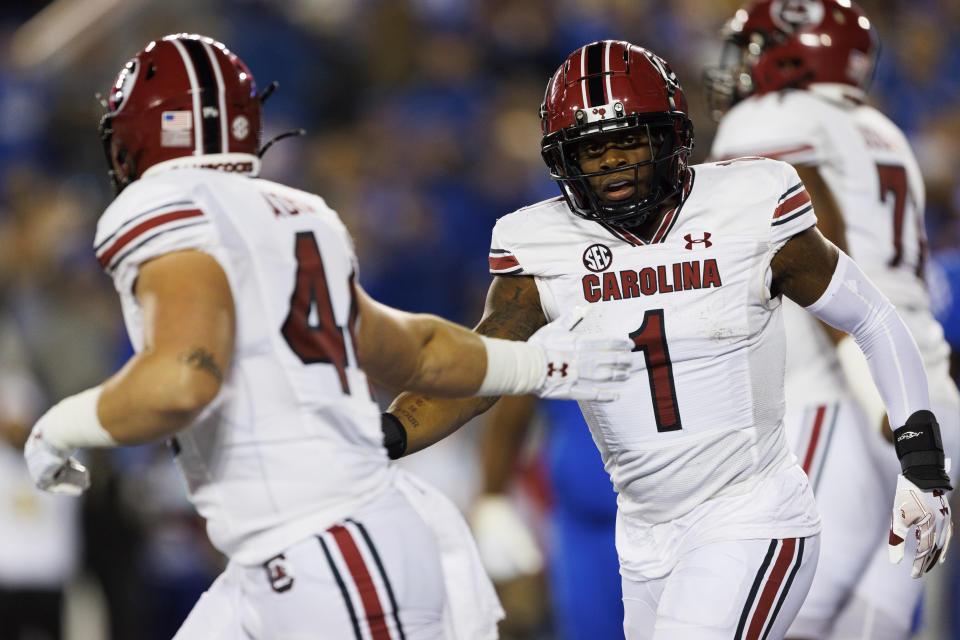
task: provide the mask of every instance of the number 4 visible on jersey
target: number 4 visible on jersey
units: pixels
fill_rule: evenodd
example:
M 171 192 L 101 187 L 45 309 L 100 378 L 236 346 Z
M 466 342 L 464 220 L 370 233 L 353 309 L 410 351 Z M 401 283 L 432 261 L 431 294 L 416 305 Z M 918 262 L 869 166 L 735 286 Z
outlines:
M 642 325 L 629 335 L 636 345 L 631 351 L 640 351 L 644 354 L 650 387 L 651 397 L 653 401 L 655 418 L 658 432 L 676 431 L 682 428 L 679 413 L 671 360 L 665 335 L 663 309 L 649 309 L 645 313 Z
M 313 232 L 298 232 L 296 236 L 295 255 L 297 261 L 296 284 L 291 299 L 289 313 L 281 329 L 281 333 L 292 350 L 304 364 L 329 363 L 335 367 L 344 393 L 351 394 L 346 374 L 347 350 L 342 328 L 336 324 L 333 308 L 321 255 Z M 350 325 L 352 325 L 357 309 L 350 275 Z

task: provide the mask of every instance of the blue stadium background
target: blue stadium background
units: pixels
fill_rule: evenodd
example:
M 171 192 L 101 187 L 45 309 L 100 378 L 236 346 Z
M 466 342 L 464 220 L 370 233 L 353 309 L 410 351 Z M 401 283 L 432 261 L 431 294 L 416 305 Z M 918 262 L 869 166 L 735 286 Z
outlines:
M 714 132 L 700 80 L 701 68 L 718 60 L 718 29 L 740 3 L 729 0 L 287 0 L 165 0 L 21 0 L 0 10 L 0 373 L 30 378 L 48 402 L 97 383 L 117 368 L 129 353 L 114 292 L 90 251 L 95 221 L 111 198 L 96 127 L 101 111 L 94 92 L 106 93 L 122 63 L 152 38 L 179 31 L 202 32 L 225 42 L 245 60 L 262 88 L 275 79 L 281 86 L 267 104 L 265 138 L 293 127 L 305 127 L 306 137 L 280 143 L 266 155 L 264 176 L 319 193 L 339 212 L 357 241 L 363 286 L 377 299 L 402 309 L 431 312 L 468 324 L 478 319 L 487 285 L 486 254 L 493 220 L 517 207 L 557 194 L 540 159 L 537 111 L 548 76 L 572 49 L 598 38 L 623 38 L 643 45 L 668 58 L 687 92 L 697 133 L 695 160 L 704 160 Z M 201 525 L 191 516 L 162 448 L 146 447 L 92 456 L 95 485 L 84 503 L 77 539 L 82 549 L 81 585 L 96 591 L 103 618 L 96 629 L 112 628 L 114 638 L 166 638 L 216 571 L 221 559 L 206 545 Z M 960 3 L 929 0 L 867 0 L 861 3 L 878 27 L 883 47 L 871 97 L 907 132 L 919 155 L 928 188 L 927 231 L 932 252 L 931 288 L 955 350 L 960 352 L 960 30 Z M 957 586 L 942 585 L 938 606 L 958 610 Z M 71 628 L 74 637 L 95 637 L 80 618 Z M 944 629 L 941 637 L 960 638 L 960 632 Z

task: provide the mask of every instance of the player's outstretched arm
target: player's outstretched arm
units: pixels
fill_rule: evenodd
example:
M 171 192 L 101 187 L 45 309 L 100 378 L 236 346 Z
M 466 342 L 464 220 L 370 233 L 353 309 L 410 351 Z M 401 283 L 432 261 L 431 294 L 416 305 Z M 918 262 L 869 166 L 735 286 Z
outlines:
M 35 425 L 25 448 L 25 458 L 39 488 L 76 495 L 90 484 L 85 469 L 69 456 L 77 448 L 140 444 L 172 435 L 189 424 L 217 395 L 231 359 L 235 334 L 235 313 L 231 290 L 223 270 L 213 257 L 196 250 L 169 253 L 146 263 L 140 269 L 135 291 L 142 313 L 144 346 L 122 369 L 103 384 L 65 399 L 49 410 Z
M 486 371 L 486 349 L 479 337 L 462 327 L 433 315 L 407 313 L 379 303 L 371 298 L 360 286 L 356 286 L 358 306 L 357 335 L 357 356 L 359 365 L 374 382 L 393 391 L 412 390 L 452 397 L 471 396 L 481 387 Z
M 883 399 L 891 424 L 902 425 L 894 431 L 894 444 L 902 469 L 895 497 L 890 535 L 890 559 L 897 563 L 903 557 L 904 539 L 911 527 L 917 526 L 919 543 L 911 574 L 915 579 L 943 559 L 952 531 L 949 506 L 943 495 L 952 488 L 945 470 L 945 458 L 938 424 L 931 410 L 925 372 L 920 354 L 911 335 L 891 304 L 846 254 L 840 252 L 814 229 L 808 229 L 787 242 L 772 262 L 774 290 L 790 297 L 825 322 L 852 335 L 868 360 L 873 379 Z
M 587 336 L 573 332 L 586 312 L 578 309 L 548 324 L 542 312 L 535 283 L 531 277 L 496 277 L 489 290 L 484 316 L 471 338 L 486 346 L 487 363 L 483 370 L 483 382 L 472 394 L 485 397 L 454 400 L 441 400 L 411 393 L 402 394 L 394 401 L 384 419 L 385 442 L 392 457 L 419 450 L 439 440 L 494 404 L 497 396 L 533 393 L 545 397 L 598 400 L 613 400 L 617 395 L 597 383 L 626 379 L 630 361 L 630 342 L 624 338 Z M 474 367 L 479 363 L 465 363 L 457 356 L 456 366 Z M 434 393 L 421 389 L 421 393 Z
M 496 403 L 498 396 L 446 399 L 434 398 L 407 392 L 399 395 L 390 405 L 385 420 L 389 421 L 392 415 L 405 433 L 402 451 L 397 452 L 399 445 L 392 447 L 387 443 L 392 457 L 416 452 L 442 439 L 476 416 L 484 412 Z M 495 276 L 488 291 L 483 316 L 473 331 L 484 336 L 521 341 L 526 340 L 547 322 L 542 310 L 538 291 L 534 279 L 529 276 Z

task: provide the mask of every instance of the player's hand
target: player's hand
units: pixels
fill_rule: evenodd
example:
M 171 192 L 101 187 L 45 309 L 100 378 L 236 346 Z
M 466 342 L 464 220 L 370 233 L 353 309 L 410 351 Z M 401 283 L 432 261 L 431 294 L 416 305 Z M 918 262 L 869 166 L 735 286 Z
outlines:
M 945 559 L 952 532 L 951 513 L 944 491 L 938 489 L 929 491 L 922 490 L 901 474 L 898 479 L 892 514 L 892 520 L 889 539 L 889 559 L 895 565 L 903 559 L 905 539 L 911 527 L 916 527 L 915 534 L 918 541 L 918 547 L 911 571 L 911 577 L 918 578 L 924 573 L 931 570 L 938 562 L 942 563 Z
M 507 496 L 496 494 L 488 494 L 479 497 L 471 512 L 470 523 L 484 567 L 494 582 L 505 582 L 521 576 L 537 574 L 543 567 L 543 558 L 539 548 L 529 528 L 519 515 Z
M 543 378 L 534 393 L 541 397 L 609 402 L 617 399 L 618 394 L 600 383 L 627 380 L 632 359 L 631 350 L 634 344 L 628 338 L 595 334 L 574 333 L 574 329 L 580 324 L 591 308 L 584 305 L 577 308 L 543 327 L 531 336 L 528 342 L 539 345 L 544 351 L 546 367 Z
M 65 452 L 56 448 L 43 438 L 42 431 L 43 416 L 33 429 L 24 446 L 24 455 L 31 477 L 38 488 L 52 493 L 71 496 L 78 496 L 90 486 L 89 472 L 86 467 L 70 456 L 72 452 Z

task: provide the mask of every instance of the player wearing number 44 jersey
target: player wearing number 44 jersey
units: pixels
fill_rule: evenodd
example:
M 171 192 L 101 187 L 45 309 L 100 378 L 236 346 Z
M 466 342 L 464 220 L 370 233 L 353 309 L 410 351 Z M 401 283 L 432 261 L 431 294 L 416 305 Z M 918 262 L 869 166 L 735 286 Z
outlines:
M 136 355 L 104 384 L 63 400 L 37 421 L 24 453 L 38 487 L 76 496 L 89 485 L 86 469 L 70 455 L 78 447 L 129 445 L 167 437 L 214 545 L 231 558 L 226 570 L 200 600 L 176 636 L 180 639 L 330 638 L 335 639 L 493 638 L 502 612 L 459 512 L 440 494 L 391 466 L 382 442 L 378 409 L 371 397 L 367 377 L 388 387 L 462 396 L 534 393 L 545 396 L 612 400 L 616 393 L 596 388 L 597 382 L 626 378 L 628 340 L 572 333 L 584 314 L 581 310 L 541 330 L 526 343 L 487 339 L 434 317 L 407 314 L 376 304 L 358 287 L 352 242 L 338 217 L 318 196 L 255 178 L 259 164 L 261 96 L 244 64 L 221 44 L 201 36 L 177 35 L 152 42 L 123 68 L 114 86 L 101 128 L 112 176 L 121 192 L 99 221 L 95 243 L 97 259 L 115 283 Z
M 742 639 L 783 638 L 813 579 L 820 541 L 820 521 L 807 479 L 787 445 L 783 427 L 785 337 L 782 324 L 782 298 L 787 296 L 834 326 L 853 334 L 867 353 L 889 415 L 903 437 L 898 450 L 902 467 L 893 513 L 904 528 L 916 525 L 925 542 L 921 561 L 933 560 L 949 535 L 949 510 L 941 492 L 949 488 L 937 424 L 931 411 L 922 360 L 902 320 L 857 266 L 818 232 L 810 198 L 796 171 L 787 163 L 756 157 L 688 167 L 693 135 L 683 91 L 666 62 L 649 51 L 625 42 L 601 41 L 573 52 L 549 82 L 541 111 L 543 128 L 542 155 L 564 195 L 502 217 L 494 228 L 489 266 L 494 276 L 479 333 L 522 338 L 576 305 L 587 303 L 596 311 L 581 325 L 584 332 L 611 332 L 632 339 L 633 374 L 628 381 L 609 385 L 620 397 L 607 405 L 583 400 L 580 405 L 619 496 L 616 541 L 622 577 L 627 638 Z M 440 400 L 404 393 L 383 418 L 388 441 L 406 431 L 408 452 L 427 446 L 491 404 L 490 399 Z
M 745 5 L 727 25 L 723 64 L 705 73 L 717 114 L 723 114 L 711 155 L 720 158 L 757 154 L 793 163 L 811 192 L 823 233 L 850 254 L 895 306 L 917 343 L 928 377 L 933 410 L 940 422 L 945 452 L 956 463 L 960 445 L 960 399 L 948 371 L 949 348 L 932 313 L 922 275 L 925 254 L 923 180 L 903 132 L 865 100 L 877 53 L 877 37 L 865 13 L 853 3 L 834 0 L 758 1 Z M 824 521 L 821 563 L 810 592 L 789 635 L 798 638 L 872 638 L 876 640 L 902 640 L 910 636 L 912 618 L 924 584 L 887 561 L 886 504 L 895 474 L 889 449 L 879 434 L 884 408 L 870 381 L 865 362 L 850 338 L 842 338 L 835 350 L 822 326 L 795 304 L 784 302 L 787 335 L 786 424 L 789 443 L 809 474 Z

